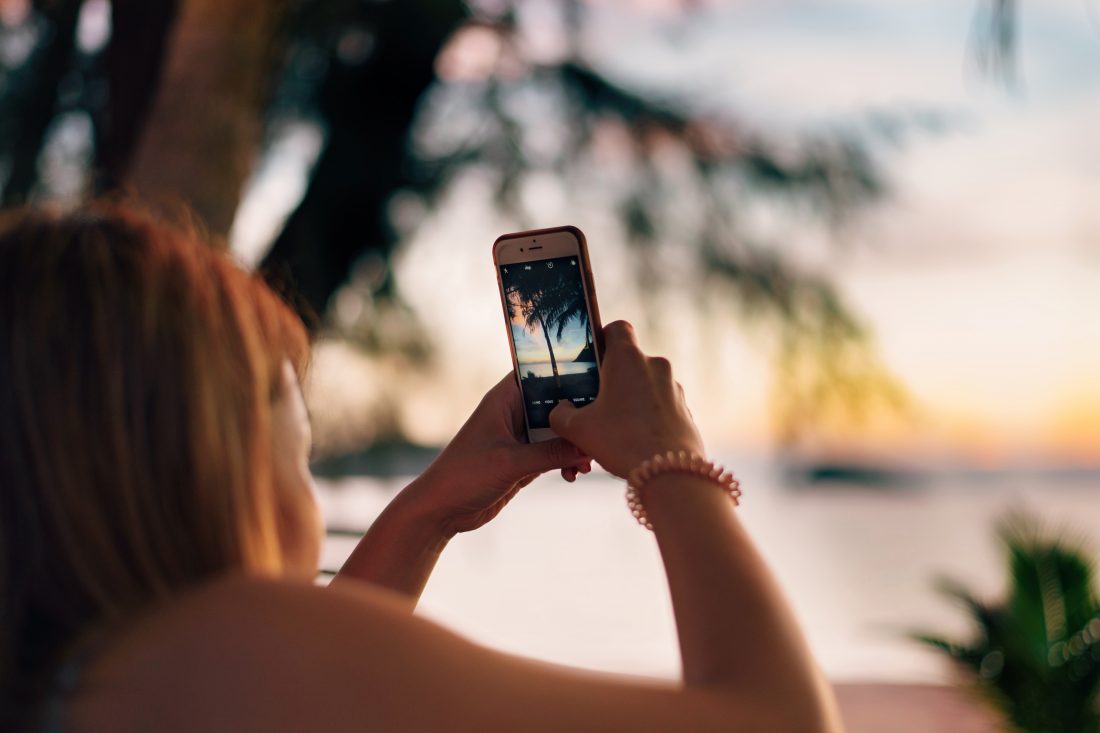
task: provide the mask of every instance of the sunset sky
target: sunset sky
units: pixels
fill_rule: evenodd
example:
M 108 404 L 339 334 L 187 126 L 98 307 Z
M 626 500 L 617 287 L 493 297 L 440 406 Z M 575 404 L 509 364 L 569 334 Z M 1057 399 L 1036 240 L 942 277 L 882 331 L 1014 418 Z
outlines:
M 522 318 L 518 316 L 511 321 L 511 329 L 516 347 L 518 360 L 522 363 L 550 362 L 550 356 L 541 327 L 535 326 L 533 330 L 528 330 L 525 326 Z M 576 358 L 585 344 L 585 329 L 581 327 L 577 319 L 573 319 L 563 331 L 560 342 L 556 337 L 556 329 L 551 329 L 551 338 L 554 348 L 555 358 L 560 361 L 570 361 Z
M 522 363 L 538 363 L 551 361 L 546 338 L 540 325 L 535 322 L 529 329 L 516 299 L 510 327 L 517 354 L 517 359 Z M 579 318 L 573 318 L 564 326 L 559 340 L 556 326 L 550 327 L 550 339 L 553 345 L 554 355 L 557 360 L 562 362 L 574 360 L 583 348 L 586 341 L 586 328 L 582 326 Z M 505 288 L 509 287 L 508 266 L 502 268 L 502 275 Z M 538 264 L 518 265 L 514 266 L 543 268 L 542 262 Z M 511 298 L 518 298 L 517 294 L 513 292 Z M 559 265 L 565 264 L 563 260 Z
M 594 2 L 585 41 L 591 61 L 626 84 L 658 94 L 690 98 L 703 108 L 778 134 L 834 128 L 866 129 L 883 113 L 937 124 L 914 124 L 895 141 L 872 137 L 872 147 L 887 174 L 890 194 L 839 233 L 840 246 L 822 228 L 779 208 L 740 209 L 739 217 L 806 267 L 828 273 L 873 332 L 880 357 L 908 389 L 916 410 L 904 420 L 884 415 L 821 438 L 822 449 L 983 465 L 1100 465 L 1100 2 L 1074 0 L 1022 0 L 1018 81 L 1009 89 L 978 75 L 968 59 L 976 1 L 928 0 L 885 3 L 871 0 L 791 1 L 708 2 L 684 21 L 662 3 Z M 614 213 L 572 198 L 552 179 L 535 177 L 519 194 L 534 216 L 533 227 L 574 223 L 587 233 L 605 323 L 617 317 L 636 321 L 645 347 L 671 357 L 695 414 L 712 445 L 768 451 L 774 434 L 769 408 L 771 368 L 752 326 L 732 312 L 702 317 L 690 304 L 691 283 L 658 304 L 664 317 L 652 323 L 641 304 L 655 305 L 626 275 L 625 258 L 635 256 L 621 242 Z M 437 442 L 452 433 L 479 395 L 510 366 L 488 243 L 516 226 L 491 212 L 491 181 L 466 176 L 405 245 L 396 268 L 401 291 L 434 328 L 444 369 L 437 378 L 416 384 L 402 418 L 413 437 Z

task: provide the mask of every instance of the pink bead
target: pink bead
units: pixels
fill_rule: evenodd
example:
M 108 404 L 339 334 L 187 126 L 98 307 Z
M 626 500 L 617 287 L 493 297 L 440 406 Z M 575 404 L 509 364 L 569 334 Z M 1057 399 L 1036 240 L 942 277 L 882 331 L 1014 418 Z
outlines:
M 735 506 L 739 506 L 739 499 L 741 495 L 740 482 L 729 471 L 697 454 L 682 450 L 659 453 L 641 462 L 636 468 L 629 472 L 626 493 L 628 508 L 639 523 L 651 531 L 654 527 L 649 521 L 639 493 L 641 487 L 653 477 L 662 473 L 673 472 L 684 472 L 714 481 L 730 498 Z

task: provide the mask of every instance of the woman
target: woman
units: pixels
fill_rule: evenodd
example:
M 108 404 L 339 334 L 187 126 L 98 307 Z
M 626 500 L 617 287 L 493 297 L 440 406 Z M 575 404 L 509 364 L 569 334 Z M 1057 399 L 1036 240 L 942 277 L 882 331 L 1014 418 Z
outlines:
M 595 460 L 620 478 L 665 450 L 703 455 L 703 445 L 666 360 L 643 355 L 628 323 L 607 326 L 602 393 L 583 411 L 563 402 L 551 415 L 552 426 L 563 439 L 533 446 L 523 442 L 520 396 L 511 376 L 494 386 L 440 457 L 387 506 L 329 588 L 313 586 L 323 533 L 308 468 L 309 426 L 299 387 L 309 349 L 301 323 L 263 284 L 198 239 L 121 207 L 100 204 L 64 217 L 23 210 L 0 223 L 0 687 L 3 730 L 84 731 L 651 731 L 769 731 L 803 733 L 840 730 L 831 694 L 772 578 L 753 548 L 719 482 L 684 464 L 635 473 L 639 500 L 660 546 L 674 606 L 683 663 L 681 684 L 627 680 L 542 664 L 481 648 L 411 613 L 447 540 L 489 522 L 521 487 L 542 472 L 559 469 L 569 480 Z

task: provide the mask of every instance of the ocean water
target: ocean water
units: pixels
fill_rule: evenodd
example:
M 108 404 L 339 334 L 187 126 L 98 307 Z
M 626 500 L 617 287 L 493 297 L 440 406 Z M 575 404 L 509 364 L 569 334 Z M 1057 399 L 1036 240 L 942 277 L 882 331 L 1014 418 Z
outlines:
M 917 488 L 875 489 L 840 484 L 792 490 L 770 468 L 737 463 L 745 491 L 740 515 L 784 589 L 802 623 L 818 660 L 833 679 L 890 682 L 949 682 L 949 670 L 940 658 L 904 637 L 913 628 L 963 636 L 971 629 L 961 610 L 933 592 L 933 579 L 946 574 L 990 598 L 1003 590 L 1005 563 L 994 535 L 995 523 L 1013 509 L 1027 509 L 1051 526 L 1068 526 L 1080 537 L 1090 538 L 1093 558 L 1100 554 L 1100 486 L 1095 479 L 1048 483 L 1030 476 L 956 485 L 949 481 Z M 493 522 L 478 531 L 456 537 L 444 553 L 422 599 L 419 612 L 470 638 L 492 647 L 553 662 L 613 672 L 672 678 L 679 674 L 675 628 L 659 555 L 652 535 L 634 523 L 624 506 L 623 483 L 596 470 L 570 485 L 556 475 L 546 475 L 525 488 Z M 382 481 L 358 477 L 321 483 L 322 506 L 330 525 L 365 528 L 407 478 Z M 324 565 L 337 568 L 355 544 L 353 538 L 332 537 L 325 544 Z
M 521 363 L 520 368 L 522 376 L 527 376 L 528 372 L 532 372 L 538 377 L 542 377 L 553 376 L 553 368 L 551 362 L 534 362 L 530 363 Z M 596 366 L 595 362 L 587 362 L 559 361 L 557 364 L 559 375 L 583 373 Z

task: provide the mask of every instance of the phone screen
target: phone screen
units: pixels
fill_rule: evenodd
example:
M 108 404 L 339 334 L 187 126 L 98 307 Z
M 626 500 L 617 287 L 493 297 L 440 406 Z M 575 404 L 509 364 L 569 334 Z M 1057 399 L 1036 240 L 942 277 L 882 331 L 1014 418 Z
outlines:
M 599 374 L 580 262 L 575 255 L 501 265 L 500 270 L 512 339 L 519 369 L 529 428 L 549 428 L 548 414 L 560 399 L 570 399 L 578 408 L 595 400 L 599 385 Z

